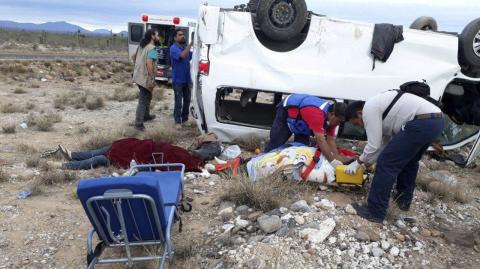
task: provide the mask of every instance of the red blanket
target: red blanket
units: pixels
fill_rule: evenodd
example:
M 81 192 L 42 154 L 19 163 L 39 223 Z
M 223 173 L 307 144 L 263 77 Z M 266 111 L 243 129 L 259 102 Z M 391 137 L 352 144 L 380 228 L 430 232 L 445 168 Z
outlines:
M 186 167 L 186 171 L 200 171 L 199 167 L 203 166 L 204 162 L 201 158 L 192 155 L 186 150 L 182 148 L 165 143 L 155 142 L 152 140 L 141 140 L 133 138 L 126 138 L 114 142 L 106 155 L 112 164 L 124 168 L 129 168 L 131 160 L 135 160 L 139 164 L 146 164 L 161 163 L 161 158 L 159 155 L 155 155 L 155 161 L 152 153 L 163 153 L 163 163 L 183 163 Z

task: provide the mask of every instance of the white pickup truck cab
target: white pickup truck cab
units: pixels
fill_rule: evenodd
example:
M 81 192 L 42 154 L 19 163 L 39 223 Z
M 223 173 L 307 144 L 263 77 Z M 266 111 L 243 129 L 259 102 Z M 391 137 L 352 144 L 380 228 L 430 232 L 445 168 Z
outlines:
M 275 107 L 285 95 L 296 93 L 308 94 L 347 103 L 356 100 L 365 100 L 387 90 L 396 89 L 406 81 L 425 80 L 430 85 L 432 98 L 442 101 L 444 113 L 449 116 L 449 123 L 441 139 L 446 150 L 454 149 L 471 142 L 475 143 L 464 165 L 470 164 L 480 152 L 479 139 L 480 131 L 480 19 L 469 24 L 461 34 L 444 33 L 411 29 L 403 29 L 404 40 L 396 45 L 387 62 L 376 61 L 376 67 L 372 70 L 373 59 L 370 53 L 374 24 L 332 18 L 307 12 L 302 0 L 274 1 L 251 0 L 250 4 L 228 9 L 204 5 L 200 9 L 194 44 L 194 52 L 191 72 L 193 81 L 193 91 L 192 113 L 202 132 L 215 132 L 224 142 L 248 136 L 267 137 L 275 115 Z M 355 129 L 347 123 L 339 130 L 339 137 L 356 138 L 365 138 L 364 130 Z M 417 29 L 432 29 L 423 25 Z M 302 21 L 294 16 L 303 16 Z

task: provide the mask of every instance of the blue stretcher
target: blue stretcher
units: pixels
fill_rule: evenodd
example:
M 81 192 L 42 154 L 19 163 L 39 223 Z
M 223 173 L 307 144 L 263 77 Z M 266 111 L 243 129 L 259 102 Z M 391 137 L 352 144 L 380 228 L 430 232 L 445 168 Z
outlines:
M 163 268 L 166 259 L 172 262 L 173 256 L 171 237 L 171 231 L 177 217 L 183 191 L 183 181 L 185 168 L 184 164 L 156 164 L 154 165 L 137 165 L 130 168 L 128 176 L 120 177 L 113 177 L 82 180 L 78 183 L 77 194 L 93 227 L 90 231 L 87 238 L 87 257 L 88 269 L 93 268 L 97 264 L 123 263 L 130 267 L 135 263 L 153 260 L 159 260 L 159 268 Z M 133 256 L 132 247 L 156 246 L 163 247 L 163 254 L 159 256 Z M 109 247 L 113 248 L 120 247 L 125 249 L 126 257 L 116 258 L 101 258 L 104 249 Z M 100 243 L 93 249 L 93 234 L 97 234 Z M 169 171 L 139 172 L 147 169 L 151 170 L 157 168 Z

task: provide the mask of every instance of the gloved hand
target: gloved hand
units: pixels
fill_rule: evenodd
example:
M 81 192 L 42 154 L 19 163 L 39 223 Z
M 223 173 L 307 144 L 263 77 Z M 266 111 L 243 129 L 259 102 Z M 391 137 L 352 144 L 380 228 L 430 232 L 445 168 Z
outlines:
M 338 165 L 342 165 L 344 164 L 340 161 L 335 159 L 331 161 L 330 164 L 335 170 Z
M 361 166 L 359 162 L 357 160 L 348 165 L 345 169 L 345 173 L 352 175 L 356 173 L 360 167 Z

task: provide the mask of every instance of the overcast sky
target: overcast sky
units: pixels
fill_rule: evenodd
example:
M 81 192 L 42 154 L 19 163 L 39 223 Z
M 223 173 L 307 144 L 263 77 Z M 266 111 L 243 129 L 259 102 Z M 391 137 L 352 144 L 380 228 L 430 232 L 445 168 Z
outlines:
M 178 16 L 196 17 L 199 5 L 205 2 L 205 0 L 75 0 L 0 0 L 0 20 L 11 20 L 21 22 L 30 22 L 39 23 L 51 21 L 65 21 L 76 24 L 90 30 L 102 28 L 107 29 L 112 29 L 116 32 L 126 30 L 128 21 L 139 21 L 142 13 Z M 309 10 L 332 17 L 373 22 L 388 22 L 407 26 L 416 18 L 423 15 L 428 15 L 437 19 L 440 30 L 449 31 L 461 31 L 468 22 L 480 16 L 480 0 L 306 0 Z M 236 4 L 245 3 L 249 0 L 209 0 L 209 5 L 219 5 L 223 7 L 232 7 Z

